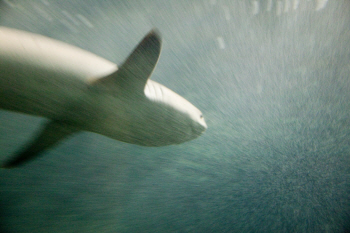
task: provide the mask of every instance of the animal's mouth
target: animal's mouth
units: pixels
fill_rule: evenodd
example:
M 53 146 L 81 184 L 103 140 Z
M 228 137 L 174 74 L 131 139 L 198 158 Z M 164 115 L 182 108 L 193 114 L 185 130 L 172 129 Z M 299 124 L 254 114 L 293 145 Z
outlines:
M 192 134 L 194 137 L 192 138 L 194 138 L 198 137 L 204 133 L 207 128 L 207 126 L 205 125 L 199 124 L 195 124 L 197 125 L 191 125 Z

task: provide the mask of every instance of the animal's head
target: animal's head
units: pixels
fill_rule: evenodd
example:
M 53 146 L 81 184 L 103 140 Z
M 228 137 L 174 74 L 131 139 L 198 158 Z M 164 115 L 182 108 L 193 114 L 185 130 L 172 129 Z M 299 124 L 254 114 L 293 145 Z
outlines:
M 205 131 L 207 127 L 202 114 L 198 109 L 185 99 L 169 89 L 149 79 L 158 60 L 161 48 L 161 40 L 157 31 L 153 30 L 143 39 L 122 65 L 119 69 L 106 77 L 99 79 L 92 83 L 95 88 L 108 89 L 115 95 L 115 101 L 125 103 L 119 105 L 114 121 L 116 122 L 114 130 L 108 135 L 122 141 L 145 146 L 160 146 L 176 144 L 191 140 L 199 136 Z M 117 122 L 122 123 L 118 125 Z
M 182 143 L 199 137 L 207 128 L 202 112 L 188 101 L 179 95 L 164 86 L 152 81 L 148 81 L 144 91 L 146 98 L 145 105 L 139 107 L 143 112 L 139 114 L 140 118 L 139 121 L 144 123 L 144 125 L 138 133 L 141 136 L 139 144 L 147 146 L 161 146 Z

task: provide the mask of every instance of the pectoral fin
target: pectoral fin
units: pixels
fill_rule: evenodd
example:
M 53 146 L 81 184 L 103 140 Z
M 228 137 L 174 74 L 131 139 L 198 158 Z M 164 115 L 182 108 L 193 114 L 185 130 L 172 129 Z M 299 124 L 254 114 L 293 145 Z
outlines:
M 46 124 L 39 134 L 30 144 L 17 154 L 11 159 L 3 164 L 1 168 L 11 168 L 16 167 L 25 163 L 32 159 L 38 157 L 42 152 L 51 147 L 57 143 L 64 138 L 78 131 L 77 128 L 58 121 L 51 121 Z
M 134 93 L 140 95 L 144 95 L 144 89 L 148 79 L 152 73 L 158 61 L 160 55 L 161 47 L 161 39 L 158 31 L 154 29 L 148 33 L 120 67 L 117 71 L 105 77 L 99 79 L 93 82 L 92 86 L 98 87 L 102 87 L 113 90 L 121 92 Z

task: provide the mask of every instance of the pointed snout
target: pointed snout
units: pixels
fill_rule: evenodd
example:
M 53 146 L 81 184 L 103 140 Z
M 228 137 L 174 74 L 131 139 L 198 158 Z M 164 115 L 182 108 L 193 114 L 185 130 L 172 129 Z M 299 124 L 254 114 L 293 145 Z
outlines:
M 200 122 L 196 122 L 196 124 L 192 125 L 192 131 L 194 136 L 197 137 L 204 133 L 207 128 L 207 126 L 204 120 Z
M 203 132 L 207 129 L 207 125 L 204 119 L 203 120 L 202 125 L 204 128 Z

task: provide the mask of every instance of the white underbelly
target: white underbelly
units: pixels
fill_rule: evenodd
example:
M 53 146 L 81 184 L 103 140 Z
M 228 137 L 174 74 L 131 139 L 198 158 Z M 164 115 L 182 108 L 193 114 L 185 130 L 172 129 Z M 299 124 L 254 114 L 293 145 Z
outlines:
M 0 108 L 25 113 L 47 117 L 51 118 L 59 115 L 78 100 L 84 94 L 87 87 L 88 80 L 100 78 L 116 70 L 118 66 L 89 52 L 78 48 L 46 37 L 12 29 L 0 27 Z

